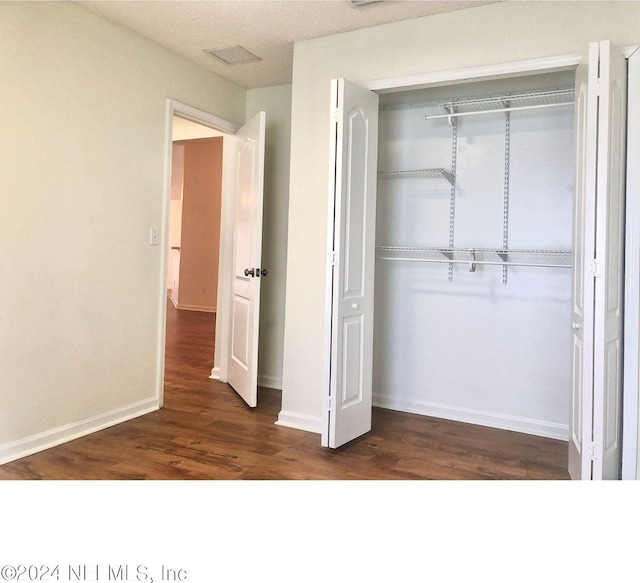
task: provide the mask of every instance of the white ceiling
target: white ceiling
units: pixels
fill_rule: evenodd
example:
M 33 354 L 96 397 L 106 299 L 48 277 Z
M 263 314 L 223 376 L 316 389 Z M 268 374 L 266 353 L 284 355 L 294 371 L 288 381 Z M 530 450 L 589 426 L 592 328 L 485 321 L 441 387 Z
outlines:
M 349 0 L 222 0 L 176 1 L 134 0 L 130 1 L 80 1 L 75 3 L 92 12 L 157 43 L 215 73 L 248 88 L 265 87 L 291 83 L 294 42 L 377 25 L 489 4 L 494 2 L 441 0 L 383 1 L 357 7 Z M 202 50 L 239 44 L 262 59 L 259 63 L 228 66 Z

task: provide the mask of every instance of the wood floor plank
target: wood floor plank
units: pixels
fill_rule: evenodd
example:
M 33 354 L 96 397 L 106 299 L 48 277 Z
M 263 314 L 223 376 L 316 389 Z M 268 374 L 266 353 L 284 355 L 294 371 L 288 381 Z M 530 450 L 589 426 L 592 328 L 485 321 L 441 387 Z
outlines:
M 337 450 L 322 449 L 318 435 L 275 425 L 281 404 L 281 391 L 260 388 L 258 409 L 250 409 L 229 386 L 208 378 L 213 362 L 215 314 L 179 311 L 169 303 L 167 307 L 167 331 L 164 405 L 163 409 L 0 467 L 0 479 L 8 480 L 568 480 L 566 442 L 462 423 L 375 408 L 373 412 L 373 428 L 370 433 Z

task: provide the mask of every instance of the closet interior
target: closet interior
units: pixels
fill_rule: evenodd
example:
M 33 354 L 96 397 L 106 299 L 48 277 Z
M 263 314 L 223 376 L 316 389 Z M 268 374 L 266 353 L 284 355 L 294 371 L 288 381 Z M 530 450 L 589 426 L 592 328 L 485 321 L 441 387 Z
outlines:
M 376 241 L 373 395 L 376 406 L 564 439 L 568 438 L 571 374 L 571 312 L 573 200 L 575 176 L 574 71 L 380 94 Z

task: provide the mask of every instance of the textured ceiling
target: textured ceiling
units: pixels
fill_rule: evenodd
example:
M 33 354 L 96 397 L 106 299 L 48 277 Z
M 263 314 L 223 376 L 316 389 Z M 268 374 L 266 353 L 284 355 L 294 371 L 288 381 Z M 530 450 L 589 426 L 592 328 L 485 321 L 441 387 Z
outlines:
M 287 84 L 291 82 L 294 42 L 368 27 L 493 3 L 476 1 L 432 1 L 422 0 L 400 1 L 382 1 L 356 8 L 350 0 L 225 0 L 174 1 L 136 0 L 132 1 L 81 1 L 75 3 L 90 11 L 155 42 L 213 72 L 246 87 L 253 88 Z M 220 47 L 240 44 L 261 58 L 262 62 L 240 65 L 227 65 L 204 53 L 204 49 Z

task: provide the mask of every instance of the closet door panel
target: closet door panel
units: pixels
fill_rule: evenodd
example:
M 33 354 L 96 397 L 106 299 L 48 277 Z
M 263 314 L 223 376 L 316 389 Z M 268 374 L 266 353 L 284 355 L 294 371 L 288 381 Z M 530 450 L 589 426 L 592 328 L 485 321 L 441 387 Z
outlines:
M 593 477 L 600 479 L 618 479 L 620 475 L 621 455 L 621 444 L 622 316 L 622 305 L 624 245 L 624 211 L 626 143 L 626 61 L 618 51 L 607 42 L 601 42 L 600 47 L 600 82 L 597 199 L 596 256 L 601 272 L 596 279 L 595 320 L 594 387 L 594 413 L 593 434 L 596 447 L 596 454 L 593 467 Z
M 584 451 L 591 439 L 591 432 L 593 369 L 593 318 L 594 282 L 590 272 L 595 254 L 595 243 L 593 235 L 595 228 L 595 208 L 597 112 L 597 75 L 598 53 L 593 46 L 584 63 L 579 66 L 576 73 L 576 191 L 574 201 L 572 312 L 573 353 L 569 450 L 569 473 L 573 479 L 589 479 L 591 475 L 591 457 Z
M 638 431 L 640 372 L 640 276 L 640 195 L 640 164 L 627 164 L 625 207 L 625 262 L 624 339 L 623 420 L 623 445 L 622 478 L 636 480 L 639 463 Z M 628 58 L 627 151 L 628 160 L 640 160 L 640 48 Z
M 569 449 L 569 469 L 572 479 L 616 479 L 620 477 L 621 454 L 622 330 L 622 286 L 624 251 L 624 191 L 626 128 L 626 61 L 608 41 L 590 44 L 587 67 L 580 66 L 577 74 L 578 121 L 577 126 L 577 187 L 574 226 L 574 260 L 573 319 L 574 347 L 579 340 L 583 350 L 574 352 L 572 408 Z
M 377 155 L 378 95 L 344 79 L 332 82 L 332 159 L 333 176 L 330 184 L 328 293 L 330 320 L 327 324 L 329 338 L 325 365 L 326 387 L 324 407 L 322 444 L 334 448 L 338 447 L 369 431 L 371 427 L 373 349 L 373 292 L 375 256 L 375 242 Z

